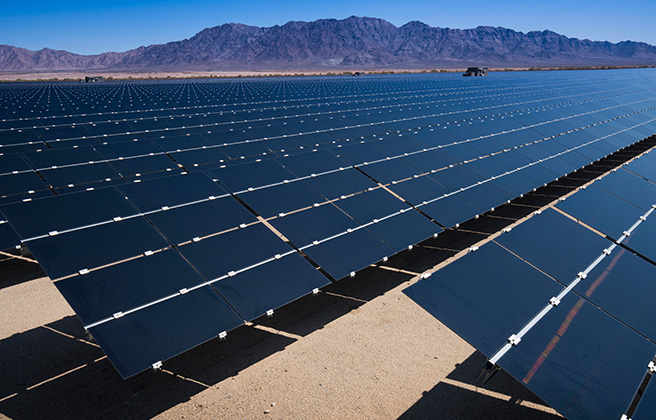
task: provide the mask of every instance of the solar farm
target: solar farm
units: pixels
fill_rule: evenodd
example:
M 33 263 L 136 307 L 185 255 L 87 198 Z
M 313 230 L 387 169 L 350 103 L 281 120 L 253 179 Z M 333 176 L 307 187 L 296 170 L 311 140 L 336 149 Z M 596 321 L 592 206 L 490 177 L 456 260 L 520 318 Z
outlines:
M 418 418 L 546 418 L 651 419 L 656 411 L 656 384 L 649 382 L 656 369 L 655 263 L 656 151 L 656 74 L 652 69 L 593 71 L 507 72 L 476 79 L 450 74 L 394 75 L 79 83 L 7 83 L 0 85 L 0 298 L 4 318 L 19 316 L 14 308 L 53 305 L 65 315 L 69 304 L 76 315 L 9 323 L 0 340 L 1 372 L 0 417 L 38 418 L 27 406 L 61 383 L 84 384 L 67 378 L 94 375 L 93 384 L 111 383 L 112 391 L 88 386 L 88 399 L 116 398 L 98 418 L 128 417 L 125 398 L 151 386 L 178 394 L 159 411 L 136 410 L 138 417 L 153 417 L 209 388 L 222 396 L 254 393 L 230 386 L 229 381 L 268 360 L 285 376 L 296 368 L 295 361 L 341 338 L 349 343 L 320 357 L 324 370 L 350 366 L 354 371 L 327 401 L 346 399 L 338 412 L 320 405 L 318 411 L 287 401 L 284 412 L 275 403 L 253 409 L 267 418 Z M 358 395 L 359 369 L 373 376 L 408 374 L 398 397 L 416 401 L 397 414 L 377 408 L 376 401 L 397 398 L 391 390 L 369 392 L 370 400 L 349 403 L 348 394 Z M 429 388 L 456 377 L 466 385 L 446 402 L 430 392 L 413 396 L 414 386 Z M 67 360 L 55 343 L 62 338 L 86 349 Z M 50 280 L 37 287 L 48 299 L 17 291 L 46 275 Z M 524 401 L 511 409 L 489 402 L 509 396 Z M 435 368 L 435 382 L 412 384 L 415 369 L 430 377 Z M 439 359 L 455 369 L 445 373 L 430 364 Z M 388 320 L 389 326 L 362 317 L 362 313 Z M 421 349 L 421 354 L 399 352 L 398 346 Z M 301 384 L 309 378 L 298 374 L 293 381 Z M 35 331 L 54 331 L 55 339 Z

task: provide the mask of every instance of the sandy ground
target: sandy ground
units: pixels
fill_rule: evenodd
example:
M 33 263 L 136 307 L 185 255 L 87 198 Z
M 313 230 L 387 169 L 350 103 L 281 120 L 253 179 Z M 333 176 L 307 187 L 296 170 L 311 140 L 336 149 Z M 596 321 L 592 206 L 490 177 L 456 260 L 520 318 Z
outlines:
M 231 71 L 212 70 L 204 71 L 71 71 L 33 72 L 0 72 L 0 82 L 25 81 L 47 81 L 64 80 L 75 81 L 84 80 L 85 76 L 101 76 L 108 79 L 121 80 L 164 79 L 226 78 L 247 77 L 311 76 L 328 75 L 351 75 L 356 72 L 362 72 L 366 74 L 405 73 L 463 73 L 467 68 L 457 68 L 397 69 L 352 69 L 298 70 L 253 70 Z M 543 67 L 539 70 L 578 70 L 616 68 L 637 68 L 617 66 L 618 67 Z M 505 68 L 490 68 L 490 71 L 525 71 L 535 69 L 527 67 L 509 67 Z
M 561 416 L 502 371 L 484 386 L 476 379 L 485 358 L 401 292 L 418 279 L 417 274 L 454 258 L 455 253 L 487 237 L 486 233 L 450 232 L 389 260 L 386 267 L 370 267 L 356 276 L 328 286 L 317 296 L 307 296 L 277 311 L 273 318 L 264 318 L 230 333 L 226 340 L 209 342 L 169 361 L 160 372 L 146 372 L 124 382 L 95 343 L 88 341 L 78 319 L 37 264 L 13 259 L 0 260 L 0 410 L 0 418 L 23 419 L 61 418 L 72 419 L 381 419 L 527 419 L 555 419 Z M 510 206 L 504 214 L 478 222 L 488 225 L 483 229 L 493 233 L 526 213 L 526 208 Z
M 144 72 L 138 71 L 129 72 L 111 71 L 71 71 L 49 72 L 7 73 L 0 72 L 0 81 L 28 81 L 51 80 L 80 80 L 88 76 L 101 76 L 108 78 L 124 80 L 136 79 L 170 79 L 205 78 L 252 77 L 287 76 L 305 76 L 353 74 L 354 72 L 377 73 L 411 73 L 434 72 L 453 72 L 460 73 L 464 72 L 465 68 L 451 68 L 449 69 L 348 69 L 324 70 L 266 70 L 256 71 L 252 70 L 236 71 L 157 71 Z M 518 68 L 512 70 L 526 70 L 526 68 Z

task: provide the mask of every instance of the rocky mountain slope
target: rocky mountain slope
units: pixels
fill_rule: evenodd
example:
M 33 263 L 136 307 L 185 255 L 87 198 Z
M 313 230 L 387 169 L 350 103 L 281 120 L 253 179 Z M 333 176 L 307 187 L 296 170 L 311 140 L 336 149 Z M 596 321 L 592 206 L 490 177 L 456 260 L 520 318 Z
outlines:
M 524 33 L 505 28 L 484 26 L 465 30 L 434 27 L 415 21 L 397 27 L 381 19 L 354 16 L 343 20 L 323 19 L 311 22 L 289 22 L 284 25 L 264 28 L 232 23 L 205 29 L 191 38 L 179 41 L 142 47 L 120 53 L 112 52 L 88 56 L 48 49 L 33 51 L 0 44 L 0 71 L 107 70 L 198 70 L 396 68 L 457 67 L 471 65 L 482 65 L 502 67 L 523 66 L 656 65 L 656 47 L 644 43 L 628 41 L 618 43 L 602 42 L 569 38 L 547 30 Z

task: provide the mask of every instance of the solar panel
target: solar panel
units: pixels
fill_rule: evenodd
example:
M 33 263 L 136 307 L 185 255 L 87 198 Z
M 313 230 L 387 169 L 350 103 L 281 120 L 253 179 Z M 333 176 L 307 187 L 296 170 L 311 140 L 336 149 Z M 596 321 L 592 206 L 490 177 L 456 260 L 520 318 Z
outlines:
M 184 90 L 203 94 L 181 95 L 179 81 L 98 84 L 90 87 L 64 83 L 56 85 L 84 103 L 46 102 L 43 95 L 24 97 L 25 107 L 0 107 L 0 247 L 26 246 L 44 267 L 124 378 L 329 284 L 358 271 L 650 135 L 656 127 L 656 98 L 650 73 L 640 70 L 592 73 L 499 74 L 476 86 L 449 75 L 393 75 L 361 79 L 339 78 L 185 81 Z M 614 207 L 620 212 L 635 208 L 642 215 L 644 195 L 619 193 L 630 170 L 653 181 L 648 155 L 622 170 L 622 179 L 602 181 L 582 192 L 593 194 L 577 203 L 576 194 L 558 207 L 616 239 L 626 228 L 621 217 L 601 218 L 590 201 Z M 526 314 L 538 306 L 530 296 L 562 286 L 558 282 L 499 248 L 498 257 L 536 282 L 527 292 Z M 601 239 L 580 233 L 572 237 L 571 254 L 558 257 L 570 267 Z M 649 244 L 651 215 L 625 244 L 645 258 L 653 258 Z M 503 313 L 494 338 L 518 326 L 522 316 Z M 549 259 L 527 253 L 538 268 L 563 283 Z M 503 245 L 520 255 L 528 250 L 529 235 Z M 0 104 L 7 100 L 18 85 L 9 84 L 0 89 Z M 500 290 L 522 290 L 528 283 L 504 287 L 499 266 L 496 270 Z
M 653 253 L 653 247 L 640 240 L 634 249 L 631 243 L 634 234 L 646 237 L 654 209 L 653 184 L 622 169 L 611 173 L 557 204 L 556 208 L 534 214 L 530 219 L 494 240 L 405 290 L 406 294 L 488 357 L 490 365 L 502 368 L 554 407 L 559 413 L 572 418 L 618 418 L 627 413 L 645 375 L 656 346 L 656 332 L 652 327 L 651 301 L 656 294 L 653 278 L 656 269 L 653 260 L 644 259 L 641 249 Z M 588 229 L 575 221 L 574 216 L 593 228 Z M 551 289 L 539 288 L 550 284 Z

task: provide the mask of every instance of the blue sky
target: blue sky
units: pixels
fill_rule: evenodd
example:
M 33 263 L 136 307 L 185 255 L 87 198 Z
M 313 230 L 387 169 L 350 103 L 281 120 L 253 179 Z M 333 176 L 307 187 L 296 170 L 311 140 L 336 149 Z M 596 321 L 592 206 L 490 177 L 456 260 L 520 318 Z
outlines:
M 0 17 L 0 44 L 8 44 L 35 50 L 46 47 L 84 54 L 90 54 L 108 51 L 123 51 L 143 45 L 179 40 L 190 37 L 204 28 L 232 22 L 261 26 L 271 26 L 293 20 L 315 20 L 321 18 L 344 18 L 353 15 L 383 18 L 398 26 L 413 20 L 419 20 L 432 26 L 459 28 L 471 28 L 481 25 L 502 26 L 524 32 L 547 29 L 572 37 L 618 42 L 624 40 L 641 41 L 656 45 L 656 29 L 652 26 L 656 13 L 656 0 L 627 0 L 623 2 L 602 0 L 554 0 L 535 2 L 515 0 L 460 0 L 404 1 L 372 0 L 358 1 L 338 0 L 320 1 L 278 0 L 260 1 L 250 0 L 182 2 L 177 0 L 159 1 L 135 0 L 98 1 L 90 0 L 32 1 L 28 0 L 12 2 L 5 0 Z

